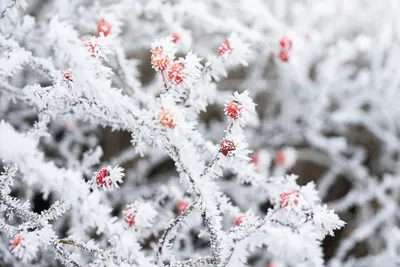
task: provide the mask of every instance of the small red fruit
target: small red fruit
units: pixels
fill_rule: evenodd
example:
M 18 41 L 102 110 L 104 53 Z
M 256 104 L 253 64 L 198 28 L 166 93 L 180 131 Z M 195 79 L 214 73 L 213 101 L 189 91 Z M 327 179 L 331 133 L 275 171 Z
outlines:
M 292 46 L 292 40 L 287 36 L 283 36 L 285 37 L 282 37 L 279 43 L 282 49 L 289 50 L 291 50 Z
M 104 35 L 104 36 L 108 36 L 110 33 L 112 28 L 110 23 L 106 20 L 102 18 L 98 23 L 97 26 L 97 30 L 100 35 L 101 31 Z
M 285 192 L 280 194 L 280 207 L 284 208 L 293 206 L 298 204 L 299 195 L 297 190 L 290 190 L 292 191 Z
M 171 34 L 173 39 L 172 41 L 175 43 L 177 43 L 180 39 L 180 35 L 178 33 L 174 32 Z
M 157 71 L 162 71 L 166 69 L 168 65 L 169 59 L 168 55 L 165 54 L 161 46 L 158 46 L 152 50 L 151 61 L 152 67 Z
M 176 62 L 172 64 L 171 68 L 168 72 L 168 78 L 171 83 L 177 85 L 183 82 L 184 75 L 183 74 L 184 67 L 182 63 L 180 62 Z
M 240 117 L 242 110 L 242 106 L 239 102 L 235 100 L 230 100 L 225 106 L 225 110 L 226 114 L 232 118 L 233 119 L 237 119 Z
M 224 156 L 228 156 L 229 153 L 235 150 L 236 150 L 236 146 L 234 142 L 228 139 L 225 138 L 221 141 L 220 146 L 220 151 Z
M 125 222 L 127 223 L 129 227 L 132 227 L 135 223 L 135 219 L 134 210 L 132 205 L 128 205 L 124 212 L 123 213 Z
M 275 159 L 275 163 L 280 166 L 284 166 L 286 162 L 285 156 L 285 152 L 283 151 L 278 151 L 276 154 Z
M 108 175 L 110 175 L 108 170 L 105 168 L 103 168 L 99 170 L 96 176 L 96 182 L 98 186 L 111 186 L 112 184 L 112 180 L 107 178 L 110 176 Z
M 162 108 L 160 112 L 159 113 L 158 118 L 161 125 L 164 126 L 168 127 L 172 129 L 175 127 L 173 116 L 172 112 L 170 110 L 166 110 Z
M 279 54 L 279 56 L 280 60 L 284 62 L 288 62 L 289 58 L 288 53 L 282 49 Z
M 243 222 L 244 221 L 246 220 L 246 216 L 242 215 L 243 216 L 238 216 L 240 217 L 236 218 L 235 223 L 236 226 L 240 226 Z
M 218 50 L 218 55 L 221 56 L 225 54 L 227 54 L 231 52 L 232 50 L 230 44 L 228 40 L 227 40 L 222 44 L 221 45 Z
M 19 245 L 22 240 L 23 242 L 24 238 L 24 237 L 20 235 L 17 235 L 16 238 L 15 236 L 11 242 L 11 248 L 13 249 Z
M 180 200 L 182 201 L 178 201 L 176 205 L 176 207 L 179 212 L 180 213 L 181 213 L 185 212 L 189 204 L 189 203 L 190 202 L 186 201 Z

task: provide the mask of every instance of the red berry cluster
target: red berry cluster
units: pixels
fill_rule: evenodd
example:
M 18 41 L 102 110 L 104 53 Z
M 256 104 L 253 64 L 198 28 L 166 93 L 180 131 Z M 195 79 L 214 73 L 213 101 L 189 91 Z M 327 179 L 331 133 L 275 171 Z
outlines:
M 289 37 L 285 36 L 283 36 L 279 43 L 281 48 L 279 54 L 279 58 L 284 62 L 288 62 L 289 58 L 289 52 L 292 48 L 292 41 Z
M 220 151 L 224 156 L 228 156 L 232 151 L 236 150 L 236 146 L 234 142 L 231 140 L 225 138 L 221 141 L 220 146 Z
M 225 106 L 225 110 L 226 114 L 232 118 L 233 119 L 238 119 L 240 116 L 243 108 L 241 104 L 241 103 L 237 102 L 239 101 L 234 100 L 230 100 Z
M 157 71 L 164 71 L 167 67 L 169 62 L 169 58 L 167 54 L 165 54 L 162 47 L 160 45 L 152 50 L 151 61 L 152 67 Z
M 164 126 L 168 127 L 172 129 L 176 126 L 175 125 L 172 112 L 169 110 L 165 110 L 167 109 L 162 108 L 158 115 L 158 118 L 161 125 Z

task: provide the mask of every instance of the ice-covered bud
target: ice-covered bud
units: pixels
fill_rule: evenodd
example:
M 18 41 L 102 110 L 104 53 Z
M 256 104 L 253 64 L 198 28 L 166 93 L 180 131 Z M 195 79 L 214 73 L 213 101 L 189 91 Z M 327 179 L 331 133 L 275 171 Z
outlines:
M 238 226 L 240 226 L 247 218 L 246 216 L 242 215 L 238 217 L 237 217 L 235 221 L 235 225 Z
M 169 81 L 173 84 L 178 85 L 182 83 L 184 78 L 184 67 L 182 63 L 178 61 L 173 63 L 169 71 L 168 72 L 168 77 Z
M 289 57 L 288 52 L 282 49 L 281 51 L 280 49 L 279 55 L 280 56 L 278 56 L 281 61 L 283 62 L 287 62 L 289 61 Z
M 237 119 L 240 117 L 242 109 L 242 105 L 237 101 L 236 100 L 232 100 L 225 104 L 225 113 L 230 117 L 233 119 Z
M 125 210 L 123 211 L 124 221 L 127 223 L 128 227 L 132 227 L 135 223 L 135 218 L 136 212 L 137 212 L 132 204 L 128 205 L 127 205 Z
M 100 169 L 96 174 L 95 172 L 96 183 L 97 187 L 110 188 L 117 188 L 119 187 L 118 183 L 122 183 L 122 178 L 123 178 L 125 174 L 123 172 L 124 169 L 118 166 L 112 168 L 109 166 L 105 168 Z
M 91 55 L 92 57 L 101 59 L 106 60 L 107 60 L 106 55 L 111 53 L 113 52 L 109 49 L 110 39 L 105 37 L 101 32 L 99 37 L 97 37 L 97 38 L 93 36 L 92 38 L 84 40 L 84 44 Z
M 166 70 L 170 62 L 173 61 L 176 50 L 175 44 L 173 43 L 173 39 L 172 35 L 165 38 L 157 40 L 154 41 L 151 46 L 151 64 L 153 69 L 158 72 Z
M 222 44 L 221 45 L 218 50 L 218 55 L 220 56 L 224 56 L 222 55 L 227 54 L 231 52 L 232 50 L 228 40 L 227 40 Z
M 21 235 L 18 235 L 14 237 L 11 241 L 10 250 L 14 249 L 18 246 L 20 245 L 21 241 L 25 240 L 23 239 L 25 238 Z
M 72 74 L 72 70 L 68 68 L 69 69 L 64 70 L 63 75 L 63 82 L 68 86 L 66 87 L 71 88 L 73 83 L 74 83 L 73 75 Z
M 293 167 L 296 162 L 296 151 L 292 148 L 286 148 L 277 152 L 275 156 L 275 161 L 276 165 L 282 167 L 286 169 Z
M 257 124 L 258 120 L 257 115 L 255 109 L 255 104 L 249 95 L 249 91 L 247 89 L 242 93 L 234 92 L 232 98 L 225 106 L 225 113 L 232 119 L 239 122 L 240 125 L 243 126 L 249 123 L 253 125 Z
M 98 22 L 97 26 L 97 30 L 99 34 L 102 33 L 105 35 L 103 36 L 108 36 L 110 34 L 112 26 L 111 25 L 108 21 L 103 18 Z
M 173 114 L 170 110 L 162 108 L 161 109 L 158 115 L 158 117 L 159 121 L 162 126 L 168 127 L 172 129 L 175 127 L 174 119 L 173 118 Z
M 288 51 L 291 50 L 292 46 L 292 41 L 288 36 L 284 36 L 284 38 L 283 36 L 279 42 L 279 46 L 280 44 L 281 49 Z
M 218 52 L 219 57 L 223 59 L 226 62 L 231 65 L 241 64 L 245 66 L 247 66 L 247 59 L 250 54 L 249 44 L 244 43 L 239 37 L 236 33 L 232 33 L 223 44 L 219 47 Z
M 257 166 L 259 161 L 259 154 L 257 153 L 255 153 L 251 155 L 251 161 L 254 165 L 254 170 L 255 172 L 259 172 L 259 170 Z
M 181 213 L 185 212 L 189 204 L 189 202 L 184 200 L 181 200 L 177 202 L 176 207 L 176 208 L 179 213 Z
M 299 196 L 298 191 L 296 190 L 289 190 L 291 191 L 284 192 L 279 195 L 280 197 L 280 207 L 283 208 L 290 208 L 297 205 L 298 204 Z
M 231 156 L 233 151 L 237 150 L 236 149 L 236 146 L 234 142 L 231 140 L 225 138 L 221 141 L 220 146 L 220 152 L 225 156 Z
M 175 32 L 174 32 L 171 34 L 173 43 L 177 43 L 181 38 L 179 34 Z

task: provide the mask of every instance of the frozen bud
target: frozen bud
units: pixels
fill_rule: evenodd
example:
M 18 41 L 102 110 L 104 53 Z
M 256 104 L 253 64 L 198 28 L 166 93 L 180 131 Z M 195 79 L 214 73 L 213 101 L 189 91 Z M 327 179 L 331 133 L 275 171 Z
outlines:
M 284 36 L 284 38 L 283 36 L 279 42 L 281 49 L 288 51 L 292 49 L 292 41 L 288 36 Z
M 294 149 L 290 148 L 286 148 L 277 152 L 275 158 L 275 164 L 279 166 L 287 169 L 293 167 L 296 161 L 296 153 Z
M 23 239 L 25 238 L 21 235 L 18 235 L 14 237 L 11 241 L 10 250 L 14 249 L 18 246 L 20 245 L 21 241 L 25 240 Z
M 283 62 L 287 62 L 289 61 L 289 57 L 288 52 L 282 49 L 279 53 L 279 59 Z
M 110 33 L 112 28 L 110 23 L 106 20 L 102 18 L 98 23 L 97 26 L 97 30 L 99 34 L 102 33 L 105 35 L 103 36 L 108 36 Z
M 177 43 L 180 39 L 180 35 L 178 33 L 174 32 L 171 34 L 173 43 Z
M 221 141 L 220 146 L 220 152 L 225 156 L 230 156 L 232 155 L 232 151 L 234 151 L 236 150 L 236 146 L 234 142 L 228 139 L 225 138 Z
M 182 201 L 178 201 L 176 205 L 176 209 L 177 209 L 179 213 L 181 213 L 185 212 L 189 204 L 189 202 L 184 200 L 180 200 Z
M 108 188 L 112 188 L 113 187 L 117 188 L 119 187 L 118 183 L 122 183 L 122 178 L 123 178 L 125 174 L 123 172 L 124 169 L 118 166 L 112 169 L 109 165 L 107 168 L 103 168 L 99 170 L 96 174 L 96 183 L 98 187 Z
M 251 161 L 255 166 L 254 165 L 254 170 L 255 172 L 259 172 L 259 170 L 257 166 L 259 161 L 259 154 L 257 153 L 255 153 L 251 155 Z
M 174 63 L 173 63 L 169 71 L 168 72 L 168 78 L 171 83 L 177 85 L 182 83 L 183 81 L 184 75 L 183 70 L 184 72 L 184 67 L 182 63 L 180 62 L 176 62 Z
M 96 39 L 93 37 L 89 39 L 86 39 L 84 42 L 84 43 L 86 47 L 91 54 L 92 57 L 98 57 L 95 55 L 98 55 L 100 50 L 100 46 L 96 43 Z
M 123 211 L 124 221 L 127 223 L 128 227 L 132 227 L 135 223 L 135 216 L 137 211 L 136 210 L 132 204 L 131 205 L 127 205 L 126 209 Z
M 172 112 L 169 110 L 162 108 L 158 115 L 158 118 L 161 125 L 173 129 L 175 126 Z
M 72 70 L 70 69 L 66 69 L 65 71 L 64 69 L 63 76 L 63 82 L 68 86 L 66 87 L 71 88 L 74 81 L 73 78 L 72 74 Z
M 162 47 L 156 47 L 150 52 L 152 52 L 151 59 L 152 68 L 156 70 L 157 71 L 164 71 L 167 67 L 169 62 L 169 58 L 167 54 L 165 53 L 164 52 Z
M 95 58 L 99 58 L 105 60 L 107 60 L 106 55 L 108 54 L 112 54 L 112 52 L 109 48 L 110 43 L 110 39 L 105 37 L 102 32 L 101 34 L 100 32 L 100 36 L 96 38 L 97 37 L 93 37 L 89 39 L 84 40 L 84 44 L 91 55 L 91 56 Z
M 242 106 L 239 102 L 235 100 L 230 100 L 225 106 L 225 113 L 230 117 L 233 119 L 237 119 L 240 117 L 242 110 Z
M 219 56 L 223 56 L 223 55 L 231 53 L 232 50 L 230 44 L 228 40 L 227 40 L 222 44 L 221 45 L 218 50 L 218 54 Z
M 235 225 L 238 226 L 240 226 L 247 218 L 246 216 L 242 215 L 238 217 L 237 217 L 235 221 Z
M 299 195 L 297 190 L 290 190 L 292 191 L 285 192 L 280 194 L 280 207 L 283 208 L 289 208 L 294 206 L 298 204 Z

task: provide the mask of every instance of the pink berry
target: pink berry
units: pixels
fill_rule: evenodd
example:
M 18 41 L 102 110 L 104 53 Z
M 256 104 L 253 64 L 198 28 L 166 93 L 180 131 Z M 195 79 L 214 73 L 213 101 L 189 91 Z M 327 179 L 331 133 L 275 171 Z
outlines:
M 164 126 L 168 127 L 172 129 L 175 127 L 172 111 L 168 110 L 162 108 L 158 115 L 158 118 L 161 125 Z
M 285 157 L 285 153 L 284 151 L 280 151 L 276 153 L 275 159 L 275 163 L 280 166 L 286 165 L 285 164 L 286 160 Z
M 177 43 L 180 39 L 180 35 L 178 33 L 174 32 L 171 34 L 173 39 L 172 41 L 175 43 Z
M 180 200 L 182 201 L 178 201 L 176 207 L 179 212 L 180 213 L 181 213 L 185 212 L 189 204 L 189 202 L 187 201 Z
M 221 56 L 225 54 L 227 54 L 231 52 L 232 50 L 230 44 L 228 40 L 227 40 L 222 44 L 221 45 L 218 50 L 218 55 Z
M 165 54 L 162 47 L 159 46 L 152 50 L 151 61 L 152 67 L 157 71 L 162 71 L 166 69 L 168 65 L 169 61 L 169 59 L 168 55 Z
M 129 227 L 132 227 L 135 223 L 135 216 L 134 214 L 135 212 L 132 205 L 128 205 L 124 212 L 123 213 L 125 222 L 127 223 Z
M 240 217 L 236 218 L 235 223 L 236 226 L 240 226 L 243 222 L 245 219 L 246 221 L 246 216 L 242 215 L 243 216 L 238 216 Z
M 293 206 L 298 204 L 298 201 L 299 195 L 297 190 L 290 190 L 292 191 L 285 192 L 280 194 L 280 207 L 284 208 Z
M 289 50 L 291 50 L 292 46 L 292 40 L 287 36 L 283 36 L 285 37 L 282 37 L 279 43 L 282 49 Z
M 228 139 L 225 138 L 221 141 L 220 146 L 220 151 L 224 156 L 228 156 L 229 153 L 235 150 L 236 150 L 236 146 L 234 142 Z
M 280 60 L 284 62 L 288 62 L 289 58 L 288 52 L 286 52 L 286 51 L 282 49 L 279 54 L 279 56 Z

